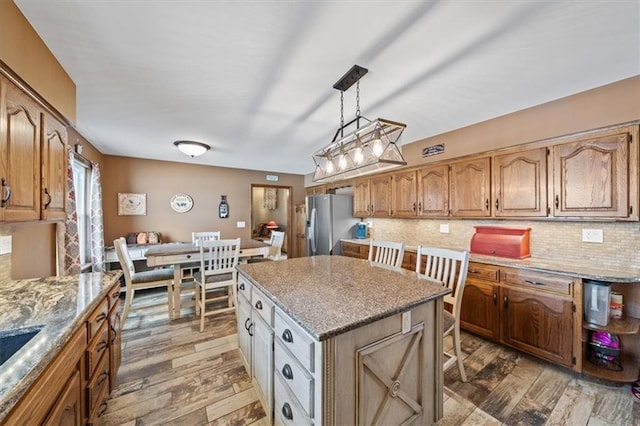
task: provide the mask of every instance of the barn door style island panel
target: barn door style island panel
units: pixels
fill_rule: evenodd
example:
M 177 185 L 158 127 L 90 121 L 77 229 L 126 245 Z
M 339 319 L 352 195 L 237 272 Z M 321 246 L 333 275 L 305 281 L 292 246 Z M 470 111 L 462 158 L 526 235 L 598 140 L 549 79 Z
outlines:
M 238 338 L 243 359 L 269 417 L 276 424 L 312 424 L 316 425 L 434 423 L 442 417 L 443 398 L 442 297 L 450 291 L 437 282 L 418 278 L 415 272 L 376 266 L 365 260 L 336 256 L 317 256 L 239 265 L 238 292 Z

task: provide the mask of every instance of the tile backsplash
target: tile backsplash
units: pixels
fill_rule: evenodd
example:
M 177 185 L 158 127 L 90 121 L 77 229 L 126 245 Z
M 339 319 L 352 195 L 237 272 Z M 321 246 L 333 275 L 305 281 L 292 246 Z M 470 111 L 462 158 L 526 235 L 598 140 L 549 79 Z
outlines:
M 530 248 L 532 258 L 536 258 L 579 263 L 597 263 L 610 268 L 640 268 L 640 226 L 638 222 L 631 223 L 613 222 L 562 222 L 483 220 L 438 220 L 422 219 L 418 220 L 396 219 L 367 219 L 373 223 L 371 231 L 372 238 L 402 241 L 408 246 L 433 245 L 455 249 L 469 249 L 471 238 L 475 231 L 474 226 L 480 225 L 522 227 L 531 227 Z M 582 242 L 582 229 L 602 229 L 604 237 L 604 243 L 590 243 Z M 449 233 L 440 233 L 440 224 L 449 224 Z

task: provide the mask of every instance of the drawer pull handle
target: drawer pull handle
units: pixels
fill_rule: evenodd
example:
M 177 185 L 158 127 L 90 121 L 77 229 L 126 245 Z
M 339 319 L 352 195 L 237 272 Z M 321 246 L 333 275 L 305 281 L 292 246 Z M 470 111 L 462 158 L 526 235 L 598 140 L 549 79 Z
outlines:
M 525 280 L 525 282 L 533 285 L 539 286 L 543 286 L 546 284 L 544 283 L 529 280 Z
M 285 418 L 289 420 L 293 420 L 293 415 L 291 407 L 288 403 L 285 402 L 283 405 L 282 409 L 282 413 Z
M 241 290 L 245 290 L 245 286 L 244 283 L 242 283 L 239 285 L 239 289 Z
M 95 322 L 97 323 L 101 322 L 106 319 L 107 315 L 107 314 L 103 312 L 97 317 L 96 318 Z
M 186 258 L 189 259 L 191 258 L 191 255 L 187 255 Z
M 247 318 L 244 324 L 245 329 L 248 331 L 249 331 L 249 326 L 250 325 L 246 324 L 250 322 L 250 320 L 251 319 Z
M 284 341 L 289 343 L 293 343 L 293 337 L 291 332 L 289 329 L 285 329 L 282 334 L 282 337 Z
M 507 308 L 508 306 L 508 297 L 506 296 L 504 296 L 503 300 L 504 308 Z
M 104 381 L 105 380 L 109 377 L 109 373 L 107 371 L 103 371 L 100 375 L 99 380 L 98 378 L 97 385 L 98 385 L 102 384 Z
M 52 201 L 52 198 L 47 188 L 45 186 L 44 191 L 44 196 L 45 194 L 48 198 L 44 205 L 44 209 L 47 210 Z
M 468 273 L 474 274 L 478 274 L 481 272 L 478 270 L 468 270 Z
M 493 293 L 493 300 L 494 306 L 497 305 L 497 293 Z
M 97 415 L 98 418 L 102 416 L 105 412 L 107 408 L 107 403 L 106 401 L 101 404 L 99 411 Z
M 489 210 L 489 199 L 487 198 L 485 202 L 485 210 Z
M 11 197 L 11 188 L 7 183 L 6 179 L 3 177 L 1 180 L 1 185 L 3 192 L 3 194 L 1 200 L 1 206 L 2 208 L 6 207 L 8 202 Z
M 289 380 L 293 380 L 293 377 L 292 370 L 289 364 L 285 364 L 282 369 L 282 373 L 285 378 Z
M 559 207 L 559 197 L 560 196 L 556 195 L 555 200 L 555 208 L 558 209 Z
M 116 290 L 118 291 L 114 291 L 114 293 L 112 293 L 112 298 L 114 299 L 119 298 L 120 292 L 120 290 Z
M 113 325 L 111 325 L 110 330 L 111 328 L 112 335 L 111 342 L 113 343 L 115 340 L 118 334 L 118 332 L 115 326 Z
M 416 209 L 416 204 L 414 201 L 413 206 L 413 210 L 415 213 Z
M 262 301 L 258 300 L 255 305 L 255 308 L 261 310 L 263 309 Z
M 254 327 L 254 323 L 251 323 L 249 326 L 248 332 L 251 337 L 253 337 L 253 335 L 252 328 Z
M 108 344 L 108 342 L 104 340 L 98 344 L 96 348 L 97 350 L 97 352 L 101 352 L 107 348 Z

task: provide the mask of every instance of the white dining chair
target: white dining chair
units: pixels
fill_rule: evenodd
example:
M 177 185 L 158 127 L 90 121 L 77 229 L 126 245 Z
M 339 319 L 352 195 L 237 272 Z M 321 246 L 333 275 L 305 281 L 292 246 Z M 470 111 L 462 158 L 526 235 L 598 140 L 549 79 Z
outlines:
M 379 240 L 371 240 L 369 248 L 368 260 L 376 263 L 394 267 L 397 268 L 401 268 L 404 254 L 404 243 L 400 242 L 394 242 Z
M 466 383 L 467 379 L 462 359 L 460 336 L 460 315 L 463 295 L 469 264 L 469 252 L 418 246 L 417 252 L 416 271 L 419 276 L 425 276 L 441 282 L 453 292 L 444 296 L 444 302 L 451 305 L 451 312 L 445 309 L 443 313 L 443 337 L 449 336 L 453 337 L 453 354 L 444 352 L 446 359 L 443 366 L 444 371 L 457 362 L 461 381 Z
M 272 260 L 279 260 L 283 258 L 282 249 L 285 237 L 285 231 L 272 231 L 271 234 L 269 244 L 270 245 L 269 249 L 269 253 L 267 257 Z
M 220 231 L 204 231 L 202 232 L 192 232 L 192 243 L 196 244 L 204 240 L 220 240 L 221 236 L 221 235 Z
M 121 324 L 121 328 L 124 326 L 130 310 L 136 290 L 163 287 L 167 287 L 168 306 L 169 318 L 173 318 L 173 286 L 174 272 L 172 268 L 153 269 L 153 270 L 137 272 L 128 250 L 125 238 L 121 238 L 114 240 L 115 251 L 125 277 L 126 293 L 122 319 Z
M 234 310 L 236 296 L 235 284 L 237 280 L 237 269 L 240 247 L 240 238 L 236 239 L 212 240 L 204 240 L 200 245 L 200 270 L 194 274 L 196 315 L 200 315 L 200 332 L 204 331 L 204 321 L 206 316 Z M 228 302 L 219 308 L 220 302 L 225 300 Z

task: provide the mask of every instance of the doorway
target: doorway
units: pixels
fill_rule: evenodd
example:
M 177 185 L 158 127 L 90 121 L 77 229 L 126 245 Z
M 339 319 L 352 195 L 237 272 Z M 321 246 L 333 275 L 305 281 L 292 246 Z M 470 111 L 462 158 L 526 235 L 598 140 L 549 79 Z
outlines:
M 292 252 L 291 241 L 291 233 L 296 231 L 291 226 L 292 199 L 291 198 L 292 188 L 289 186 L 284 186 L 257 184 L 251 184 L 251 219 L 252 239 L 268 241 L 272 230 L 282 231 L 286 233 L 282 251 L 287 253 L 288 258 Z

